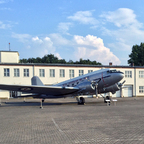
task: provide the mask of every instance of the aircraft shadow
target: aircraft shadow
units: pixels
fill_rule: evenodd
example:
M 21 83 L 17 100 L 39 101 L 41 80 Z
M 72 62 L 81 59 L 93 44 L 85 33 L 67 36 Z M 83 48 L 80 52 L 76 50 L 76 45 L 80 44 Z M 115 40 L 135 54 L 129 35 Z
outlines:
M 26 102 L 22 101 L 9 101 L 5 102 L 2 102 L 2 103 L 1 107 L 5 106 L 3 107 L 19 106 L 17 107 L 22 106 L 20 107 L 25 106 L 40 106 L 40 102 L 36 101 L 24 101 Z M 78 106 L 82 106 L 84 105 L 78 105 L 77 102 L 46 102 L 48 101 L 45 102 L 41 105 L 46 106 L 58 106 L 63 105 Z M 100 101 L 96 101 L 92 102 L 92 101 L 90 102 L 86 102 L 84 106 L 88 105 L 105 106 L 106 104 L 104 102 Z

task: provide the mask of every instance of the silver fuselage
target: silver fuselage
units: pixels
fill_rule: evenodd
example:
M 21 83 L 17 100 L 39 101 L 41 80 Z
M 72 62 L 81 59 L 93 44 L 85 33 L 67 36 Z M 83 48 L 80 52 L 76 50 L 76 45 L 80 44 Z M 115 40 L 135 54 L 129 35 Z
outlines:
M 98 91 L 102 89 L 106 88 L 113 85 L 117 83 L 121 80 L 124 78 L 122 77 L 124 77 L 122 72 L 114 70 L 106 69 L 100 69 L 102 70 L 95 71 L 78 77 L 62 82 L 55 85 L 55 86 L 70 87 L 77 87 L 81 86 L 80 88 L 84 90 L 81 90 L 76 93 L 75 93 L 71 95 L 76 95 L 80 93 L 84 94 L 82 95 L 89 94 L 95 94 L 95 90 L 90 87 L 92 86 L 90 86 L 92 82 L 94 82 L 98 84 L 98 88 L 97 86 Z

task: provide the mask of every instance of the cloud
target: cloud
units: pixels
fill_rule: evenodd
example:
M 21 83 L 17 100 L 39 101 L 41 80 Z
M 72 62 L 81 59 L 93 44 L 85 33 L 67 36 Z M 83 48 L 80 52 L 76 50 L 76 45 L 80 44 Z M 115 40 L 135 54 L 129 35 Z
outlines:
M 104 23 L 102 30 L 103 30 L 103 34 L 106 35 L 113 37 L 115 40 L 116 41 L 108 45 L 114 46 L 112 47 L 115 48 L 123 50 L 127 50 L 129 51 L 133 45 L 137 43 L 138 44 L 143 41 L 144 37 L 144 35 L 143 24 L 139 22 L 136 18 L 136 15 L 133 10 L 126 8 L 120 8 L 115 11 L 112 11 L 106 12 L 99 16 L 106 22 Z M 107 27 L 108 22 L 109 23 L 114 24 L 116 27 L 116 29 L 111 29 Z
M 20 42 L 25 43 L 30 41 L 28 40 L 30 40 L 32 36 L 28 34 L 22 34 L 12 33 L 11 37 L 12 35 L 12 37 L 18 39 Z
M 44 37 L 34 36 L 34 37 L 28 34 L 22 34 L 12 33 L 12 37 L 16 39 L 17 39 L 24 44 L 24 46 L 25 50 L 23 51 L 27 51 L 28 55 L 30 55 L 30 57 L 34 56 L 35 57 L 43 57 L 45 55 L 49 54 L 53 54 L 57 56 L 59 58 L 61 58 L 60 54 L 57 52 L 55 47 L 50 37 L 46 36 Z
M 0 4 L 6 3 L 7 0 L 0 0 Z
M 75 34 L 71 40 L 69 40 L 63 37 L 59 34 L 54 33 L 49 35 L 50 36 L 32 36 L 28 34 L 20 34 L 12 33 L 12 37 L 17 39 L 21 42 L 24 43 L 24 50 L 26 51 L 27 55 L 27 57 L 42 57 L 47 54 L 53 54 L 59 58 L 60 59 L 66 59 L 79 60 L 80 58 L 84 59 L 97 60 L 95 61 L 100 62 L 103 64 L 108 64 L 109 62 L 113 62 L 113 64 L 120 64 L 120 60 L 110 51 L 110 49 L 104 46 L 104 43 L 102 39 L 92 35 L 88 35 L 84 37 L 82 36 L 76 35 Z M 61 46 L 63 48 L 58 48 Z M 60 56 L 63 55 L 63 57 Z
M 56 49 L 53 44 L 53 43 L 49 37 L 41 37 L 35 36 L 37 37 L 32 37 L 31 42 L 30 40 L 31 48 L 32 49 L 36 51 L 37 55 L 40 55 L 41 57 L 47 54 L 51 54 L 49 53 L 55 54 L 56 53 Z
M 11 2 L 13 2 L 13 0 L 0 0 L 0 4 Z
M 62 22 L 58 24 L 58 29 L 61 33 L 65 34 L 70 35 L 68 32 L 69 28 L 72 27 L 73 24 L 69 22 L 65 23 L 62 23 Z
M 65 38 L 63 37 L 58 33 L 53 33 L 49 35 L 49 36 L 54 43 L 55 46 L 62 46 L 71 44 L 71 42 Z
M 55 53 L 55 55 L 58 59 L 62 59 L 62 58 L 59 53 Z
M 3 8 L 0 8 L 0 10 L 9 10 L 9 11 L 13 9 L 9 8 L 5 8 L 7 7 Z
M 75 51 L 74 53 L 76 58 L 79 59 L 81 58 L 86 59 L 95 60 L 102 63 L 103 64 L 108 64 L 110 62 L 114 62 L 112 63 L 116 65 L 120 64 L 120 60 L 111 52 L 109 48 L 105 47 L 102 39 L 92 35 L 87 35 L 86 37 L 80 36 L 76 35 L 78 36 L 74 36 L 74 42 L 76 43 L 77 47 L 76 46 Z
M 135 15 L 133 10 L 126 8 L 120 8 L 115 11 L 110 11 L 106 13 L 104 13 L 101 15 L 99 16 L 106 19 L 106 21 L 116 24 L 114 25 L 120 28 L 121 27 L 129 27 L 133 26 L 134 27 L 141 28 L 143 26 L 142 23 L 138 22 L 136 18 L 136 15 Z
M 34 37 L 32 39 L 33 42 L 43 43 L 44 42 L 40 39 L 39 38 L 38 36 Z
M 92 12 L 94 11 L 80 11 L 76 12 L 73 16 L 66 17 L 71 20 L 81 22 L 79 23 L 84 24 L 97 25 L 98 23 L 98 21 L 92 16 Z
M 6 23 L 8 24 L 2 22 L 1 20 L 0 23 L 0 29 L 10 29 L 12 26 L 11 22 Z

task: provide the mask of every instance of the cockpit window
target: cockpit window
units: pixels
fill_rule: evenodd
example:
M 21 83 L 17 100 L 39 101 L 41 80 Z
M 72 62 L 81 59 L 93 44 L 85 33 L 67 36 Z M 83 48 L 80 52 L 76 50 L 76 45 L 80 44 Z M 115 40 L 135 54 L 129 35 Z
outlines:
M 115 70 L 108 70 L 107 73 L 123 73 L 123 72 Z
M 114 73 L 119 72 L 121 71 L 112 70 L 108 70 L 107 73 Z

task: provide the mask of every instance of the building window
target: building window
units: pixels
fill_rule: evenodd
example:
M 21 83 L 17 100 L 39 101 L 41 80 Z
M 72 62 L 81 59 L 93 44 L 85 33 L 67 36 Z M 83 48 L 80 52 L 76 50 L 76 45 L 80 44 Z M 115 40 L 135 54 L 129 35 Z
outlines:
M 4 75 L 5 77 L 9 77 L 10 75 L 10 69 L 8 68 L 4 68 Z
M 139 78 L 144 78 L 144 71 L 139 71 Z
M 45 70 L 43 69 L 39 69 L 39 76 L 41 77 L 45 77 Z
M 70 69 L 72 70 L 69 70 L 69 77 L 72 78 L 74 77 L 74 70 Z
M 24 69 L 24 77 L 29 77 L 29 69 Z
M 19 77 L 20 76 L 19 71 L 19 69 L 14 69 L 14 77 Z
M 55 69 L 50 69 L 50 77 L 55 77 Z
M 79 76 L 83 75 L 84 74 L 84 70 L 79 70 Z
M 93 70 L 88 70 L 88 74 L 89 73 L 93 72 Z
M 60 77 L 65 77 L 65 70 L 64 69 L 60 69 Z
M 125 71 L 125 77 L 128 78 L 132 78 L 132 71 Z
M 139 86 L 139 93 L 144 93 L 144 86 Z

